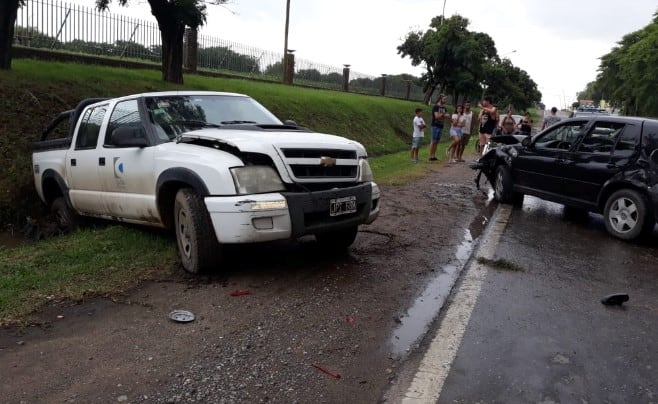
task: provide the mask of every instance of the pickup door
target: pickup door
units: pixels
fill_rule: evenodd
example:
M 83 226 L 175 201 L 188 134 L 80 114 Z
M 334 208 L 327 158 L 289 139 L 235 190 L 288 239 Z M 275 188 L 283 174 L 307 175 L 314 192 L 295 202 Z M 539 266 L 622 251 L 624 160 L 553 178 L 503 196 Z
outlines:
M 102 192 L 100 198 L 107 214 L 120 219 L 157 224 L 160 220 L 155 200 L 154 146 L 150 146 L 143 122 L 144 117 L 140 111 L 137 98 L 118 102 L 113 108 L 98 151 L 99 161 L 99 171 L 102 187 Z M 120 131 L 124 141 L 121 145 L 115 143 L 116 136 Z
M 74 208 L 79 212 L 85 214 L 106 214 L 101 199 L 102 183 L 99 177 L 99 160 L 96 148 L 101 130 L 105 127 L 104 120 L 108 105 L 104 104 L 87 108 L 78 122 L 75 142 L 66 154 L 66 173 L 69 186 L 69 197 Z

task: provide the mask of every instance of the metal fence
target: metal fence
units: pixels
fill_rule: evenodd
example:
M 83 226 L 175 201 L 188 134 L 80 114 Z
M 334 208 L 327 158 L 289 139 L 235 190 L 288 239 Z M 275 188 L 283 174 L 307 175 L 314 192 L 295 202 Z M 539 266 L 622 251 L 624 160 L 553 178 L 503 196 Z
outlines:
M 101 12 L 93 8 L 72 4 L 59 0 L 26 0 L 25 5 L 18 10 L 14 35 L 14 43 L 21 46 L 152 62 L 157 63 L 161 62 L 161 38 L 157 23 L 106 12 Z M 283 54 L 233 42 L 206 35 L 200 32 L 197 38 L 197 69 L 215 71 L 276 81 L 280 81 L 283 73 Z M 420 86 L 403 80 L 395 76 L 377 77 L 349 71 L 349 91 L 360 93 L 416 100 L 422 100 L 423 94 Z M 296 54 L 293 83 L 314 87 L 337 90 L 343 89 L 343 68 L 320 64 L 300 58 Z

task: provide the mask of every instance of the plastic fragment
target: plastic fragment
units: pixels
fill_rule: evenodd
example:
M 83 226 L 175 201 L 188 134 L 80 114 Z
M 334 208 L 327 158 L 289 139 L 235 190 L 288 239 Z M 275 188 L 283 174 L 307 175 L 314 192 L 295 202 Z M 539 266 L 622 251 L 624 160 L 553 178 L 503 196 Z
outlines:
M 237 296 L 250 295 L 252 291 L 248 290 L 236 290 L 232 292 L 231 291 L 230 296 Z
M 336 379 L 340 379 L 341 377 L 341 375 L 337 373 L 334 373 L 326 369 L 321 366 L 316 364 L 312 364 L 312 366 L 324 373 Z
M 348 323 L 352 324 L 356 321 L 355 320 L 352 316 L 348 316 L 347 315 L 346 320 Z

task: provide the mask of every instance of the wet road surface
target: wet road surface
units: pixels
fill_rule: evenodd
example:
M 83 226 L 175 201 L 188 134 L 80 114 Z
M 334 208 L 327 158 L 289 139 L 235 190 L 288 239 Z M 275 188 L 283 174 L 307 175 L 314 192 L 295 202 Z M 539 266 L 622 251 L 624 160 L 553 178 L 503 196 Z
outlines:
M 494 257 L 513 265 L 490 267 L 456 357 L 439 398 L 439 403 L 522 403 L 535 402 L 558 403 L 658 403 L 658 338 L 658 231 L 647 242 L 635 244 L 612 239 L 606 232 L 600 215 L 572 212 L 559 205 L 526 196 L 522 208 L 515 208 Z M 627 292 L 631 299 L 622 306 L 603 306 L 602 297 L 617 292 Z

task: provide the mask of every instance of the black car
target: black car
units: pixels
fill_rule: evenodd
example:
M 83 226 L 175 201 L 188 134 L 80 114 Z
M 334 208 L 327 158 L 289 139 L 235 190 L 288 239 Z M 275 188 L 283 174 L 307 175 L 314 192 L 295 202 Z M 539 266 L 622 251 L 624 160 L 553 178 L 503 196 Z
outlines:
M 480 171 L 478 179 L 483 173 L 493 186 L 496 200 L 505 203 L 519 203 L 526 194 L 573 207 L 603 214 L 607 231 L 620 239 L 630 240 L 652 232 L 658 218 L 658 120 L 615 116 L 592 115 L 564 120 L 530 138 L 525 138 L 519 143 L 517 138 L 508 136 L 493 140 L 501 143 L 473 164 L 472 168 Z

